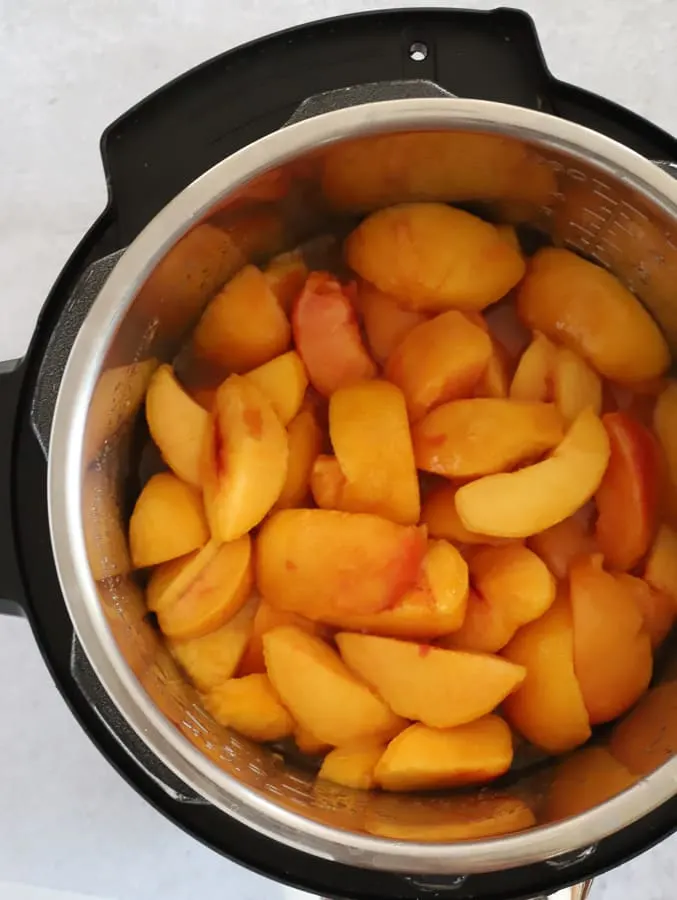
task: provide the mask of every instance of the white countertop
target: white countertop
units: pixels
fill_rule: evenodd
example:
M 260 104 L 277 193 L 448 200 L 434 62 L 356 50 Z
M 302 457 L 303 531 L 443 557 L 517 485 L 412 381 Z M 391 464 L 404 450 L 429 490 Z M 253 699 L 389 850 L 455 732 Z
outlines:
M 108 123 L 157 86 L 203 60 L 247 40 L 299 22 L 352 11 L 406 4 L 349 0 L 15 0 L 0 0 L 0 285 L 0 360 L 23 354 L 42 302 L 68 255 L 105 204 L 105 187 L 98 152 L 98 138 Z M 94 895 L 113 900 L 183 900 L 193 896 L 239 900 L 283 900 L 284 890 L 225 861 L 179 831 L 140 799 L 101 757 L 75 723 L 53 685 L 24 620 L 0 620 L 0 900 L 50 900 L 52 893 L 29 893 L 17 884 L 60 891 L 59 900 L 76 900 L 74 894 Z M 526 0 L 512 3 L 534 15 L 549 66 L 555 75 L 618 101 L 677 134 L 677 2 L 673 0 Z M 671 900 L 675 895 L 677 838 L 599 881 L 591 900 Z M 426 0 L 409 6 L 491 8 L 501 3 L 464 1 L 455 5 Z

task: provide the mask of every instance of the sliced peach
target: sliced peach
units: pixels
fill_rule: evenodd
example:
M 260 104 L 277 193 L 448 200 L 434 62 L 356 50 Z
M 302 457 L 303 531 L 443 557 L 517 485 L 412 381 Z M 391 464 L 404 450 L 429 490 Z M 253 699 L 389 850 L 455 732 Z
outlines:
M 637 779 L 609 751 L 601 747 L 589 747 L 581 750 L 557 766 L 549 791 L 545 809 L 545 817 L 547 821 L 556 821 L 581 814 L 605 802 L 633 785 Z
M 657 649 L 663 642 L 673 627 L 677 614 L 677 610 L 671 597 L 664 592 L 654 588 L 643 579 L 624 573 L 620 573 L 615 576 L 625 586 L 629 589 L 638 608 L 643 618 L 644 628 L 649 636 L 653 650 Z
M 482 534 L 468 531 L 463 524 L 456 509 L 455 500 L 458 487 L 453 484 L 437 486 L 427 495 L 422 507 L 421 522 L 427 526 L 429 535 L 433 538 L 444 539 L 453 543 L 466 544 L 484 544 L 499 540 Z
M 436 643 L 443 648 L 483 653 L 494 653 L 506 646 L 517 631 L 517 627 L 508 610 L 471 588 L 468 597 L 466 615 L 460 628 L 454 632 L 443 637 Z
M 176 599 L 177 594 L 173 586 L 180 584 L 184 587 L 208 562 L 212 560 L 218 551 L 218 546 L 215 542 L 210 540 L 200 549 L 185 555 L 157 565 L 151 572 L 146 589 L 146 603 L 149 610 L 155 613 L 162 606 L 166 598 Z
M 288 349 L 291 338 L 291 330 L 289 322 L 279 302 L 262 272 L 254 266 L 247 265 L 225 285 L 206 308 L 193 334 L 193 341 L 196 355 L 222 367 L 228 371 L 246 372 L 272 359 Z
M 323 510 L 298 509 L 277 512 L 264 523 L 257 540 L 257 584 L 263 596 L 274 606 L 314 618 L 343 613 L 376 613 L 388 608 L 417 583 L 426 546 L 423 530 L 401 526 L 375 516 Z
M 626 584 L 603 570 L 601 556 L 595 555 L 575 561 L 571 568 L 569 577 L 573 624 L 575 671 L 591 724 L 598 724 L 612 720 L 630 708 L 648 687 L 652 673 L 652 652 L 650 638 L 644 627 L 643 616 Z
M 545 336 L 539 333 L 535 333 L 532 341 L 522 354 L 514 374 L 510 389 L 510 397 L 517 400 L 524 400 L 545 402 L 554 399 L 554 389 L 552 377 L 557 350 Z
M 584 409 L 590 408 L 598 415 L 602 410 L 602 382 L 599 376 L 581 356 L 567 347 L 558 347 L 554 356 L 551 378 L 556 405 L 567 422 L 573 422 Z
M 504 701 L 503 709 L 508 723 L 533 744 L 550 753 L 563 753 L 585 743 L 591 735 L 589 718 L 574 668 L 574 651 L 573 622 L 569 601 L 560 597 L 541 618 L 521 628 L 502 653 L 506 659 L 525 668 L 527 675 L 521 687 Z
M 245 534 L 262 520 L 279 498 L 286 480 L 288 459 L 288 442 L 286 432 L 268 400 L 259 389 L 245 377 L 232 375 L 219 387 L 203 454 L 203 485 L 205 505 L 212 534 L 215 540 L 222 542 L 234 540 Z
M 281 703 L 266 674 L 253 674 L 245 677 L 231 679 L 209 691 L 204 697 L 205 708 L 219 724 L 230 727 L 252 740 L 264 742 L 280 740 L 292 734 L 294 727 L 294 723 L 289 713 Z
M 430 727 L 449 728 L 475 720 L 490 712 L 521 684 L 526 674 L 525 668 L 494 656 L 442 649 L 426 644 L 418 644 L 389 638 L 343 632 L 336 635 L 336 642 L 346 664 L 376 690 L 396 713 L 407 718 L 419 720 Z
M 325 454 L 320 454 L 315 458 L 310 477 L 310 486 L 314 501 L 319 508 L 331 510 L 358 511 L 348 509 L 351 504 L 352 498 L 348 492 L 347 480 L 336 458 Z
M 482 309 L 504 296 L 523 276 L 525 265 L 520 253 L 498 234 L 494 227 L 470 213 L 439 203 L 411 203 L 379 210 L 369 216 L 349 235 L 345 247 L 347 264 L 363 278 L 384 292 L 396 296 L 402 306 L 418 311 L 439 312 L 453 308 L 465 310 Z
M 577 557 L 595 552 L 598 548 L 592 535 L 579 516 L 574 516 L 563 520 L 549 528 L 529 538 L 528 545 L 546 564 L 554 576 L 561 580 L 567 577 L 571 564 Z
M 388 739 L 403 730 L 404 722 L 360 680 L 346 667 L 336 652 L 320 639 L 292 626 L 274 628 L 263 636 L 264 651 L 268 675 L 281 700 L 297 722 L 322 741 L 335 746 L 340 746 L 370 738 Z
M 201 453 L 208 427 L 208 416 L 204 409 L 189 396 L 178 383 L 171 366 L 162 364 L 154 373 L 149 385 L 146 397 L 146 417 L 151 436 L 159 449 L 165 462 L 181 479 L 195 486 L 200 486 L 200 467 Z
M 511 380 L 510 375 L 510 361 L 506 349 L 496 340 L 492 338 L 492 353 L 485 370 L 476 385 L 474 393 L 475 397 L 505 398 L 509 396 Z
M 626 384 L 653 378 L 662 374 L 670 364 L 670 354 L 664 338 L 657 325 L 635 296 L 607 271 L 567 250 L 550 247 L 538 251 L 530 261 L 526 275 L 519 288 L 517 302 L 519 314 L 529 327 L 565 344 L 588 360 L 600 374 L 615 381 Z
M 309 272 L 302 253 L 298 251 L 293 251 L 275 256 L 263 270 L 263 274 L 271 289 L 284 311 L 289 315 L 295 301 L 302 290 Z
M 368 805 L 364 825 L 367 833 L 388 839 L 424 842 L 450 842 L 478 840 L 519 832 L 535 826 L 536 820 L 532 810 L 520 799 L 506 795 L 479 795 L 426 798 L 425 802 L 412 803 L 410 798 L 384 794 L 375 794 Z
M 394 349 L 415 326 L 426 320 L 426 314 L 402 308 L 396 299 L 382 292 L 367 282 L 361 282 L 359 289 L 360 308 L 372 355 L 379 363 L 384 364 Z
M 158 473 L 148 481 L 137 499 L 129 524 L 129 537 L 131 556 L 134 567 L 141 568 L 164 562 L 186 554 L 204 545 L 210 537 L 202 499 L 197 490 L 170 473 Z
M 289 423 L 287 430 L 289 453 L 286 480 L 274 508 L 279 509 L 301 506 L 308 496 L 313 465 L 322 445 L 322 433 L 315 414 L 312 408 L 308 407 L 301 410 L 297 416 Z
M 404 396 L 397 387 L 384 381 L 371 380 L 339 389 L 332 394 L 329 405 L 329 433 L 338 463 L 346 481 L 341 508 L 349 512 L 370 512 L 403 524 L 416 524 L 420 516 L 420 499 L 418 482 Z
M 415 421 L 433 407 L 447 401 L 471 395 L 478 381 L 484 372 L 493 352 L 491 338 L 485 331 L 459 312 L 449 311 L 413 328 L 397 346 L 389 358 L 385 370 L 386 377 L 401 389 L 405 397 L 410 418 Z
M 585 410 L 573 424 L 565 437 L 548 459 L 514 472 L 488 475 L 460 488 L 456 496 L 456 506 L 464 526 L 472 531 L 503 537 L 517 538 L 530 536 L 546 529 L 571 515 L 591 498 L 599 487 L 609 459 L 609 441 L 606 431 L 599 418 L 590 410 Z
M 635 775 L 648 775 L 673 757 L 677 751 L 677 682 L 672 681 L 658 686 L 650 690 L 627 716 L 615 726 L 612 732 L 609 748 L 616 759 Z
M 505 240 L 517 251 L 522 254 L 521 244 L 515 226 L 510 224 L 497 224 L 495 227 L 500 236 Z
M 595 497 L 598 513 L 595 534 L 598 545 L 608 564 L 613 568 L 624 570 L 632 569 L 647 552 L 657 526 L 659 491 L 659 479 L 656 442 L 650 431 L 625 413 L 606 413 L 601 419 L 608 434 L 611 452 L 608 466 Z
M 420 791 L 486 783 L 505 773 L 511 767 L 513 756 L 511 731 L 502 719 L 494 715 L 489 715 L 473 722 L 448 729 L 430 728 L 419 723 L 412 725 L 392 740 L 376 765 L 374 781 L 384 789 L 391 791 Z
M 268 399 L 283 425 L 287 426 L 300 410 L 308 383 L 308 378 L 302 361 L 297 351 L 289 351 L 250 371 L 246 374 L 247 379 L 254 383 Z
M 334 626 L 351 630 L 368 632 L 381 635 L 419 639 L 432 639 L 458 629 L 464 620 L 468 595 L 468 567 L 460 552 L 446 541 L 430 542 L 422 566 L 417 586 L 403 595 L 392 607 L 369 615 L 362 615 L 351 612 L 318 614 L 320 619 Z
M 340 785 L 361 790 L 369 790 L 375 787 L 374 771 L 385 749 L 386 745 L 381 741 L 363 741 L 365 742 L 335 748 L 326 755 L 317 777 L 326 779 Z
M 212 542 L 194 559 L 189 560 L 158 599 L 155 610 L 161 630 L 169 639 L 184 640 L 200 637 L 216 629 L 229 620 L 243 606 L 251 591 L 253 580 L 251 542 L 250 537 L 246 535 L 238 540 L 222 544 L 212 553 Z
M 319 756 L 324 754 L 331 749 L 332 745 L 317 738 L 307 729 L 297 725 L 294 734 L 294 740 L 299 751 L 310 756 Z
M 564 436 L 564 423 L 560 414 L 552 404 L 504 399 L 476 398 L 446 403 L 434 409 L 415 425 L 412 432 L 416 464 L 420 469 L 451 478 L 471 478 L 512 469 L 521 463 L 535 459 L 561 442 Z
M 222 627 L 202 637 L 186 641 L 171 642 L 169 646 L 174 657 L 198 689 L 206 692 L 225 682 L 235 674 L 252 633 L 254 617 L 258 602 L 258 598 L 252 598 Z
M 666 524 L 660 526 L 648 555 L 644 569 L 643 577 L 654 589 L 664 592 L 670 597 L 677 608 L 677 533 Z
M 265 663 L 263 649 L 263 635 L 274 628 L 286 625 L 293 625 L 311 634 L 321 635 L 322 626 L 317 623 L 297 614 L 283 611 L 274 607 L 262 599 L 259 604 L 254 618 L 252 634 L 245 653 L 241 661 L 238 671 L 239 676 L 265 672 Z
M 298 351 L 306 367 L 310 381 L 316 390 L 324 396 L 330 396 L 337 388 L 349 386 L 376 374 L 376 367 L 364 347 L 349 294 L 336 278 L 325 272 L 313 272 L 309 276 L 301 293 L 294 305 L 292 320 L 295 343 Z

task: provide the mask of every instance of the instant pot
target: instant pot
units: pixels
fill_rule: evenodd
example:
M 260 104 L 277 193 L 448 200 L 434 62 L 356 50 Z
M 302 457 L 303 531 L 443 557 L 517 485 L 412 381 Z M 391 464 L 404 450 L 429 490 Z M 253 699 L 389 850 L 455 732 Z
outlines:
M 407 199 L 434 199 L 462 203 L 591 257 L 615 272 L 650 308 L 674 350 L 677 345 L 677 181 L 677 141 L 623 108 L 552 78 L 546 68 L 531 19 L 517 11 L 406 10 L 345 17 L 294 29 L 224 54 L 163 87 L 110 126 L 101 141 L 110 202 L 69 259 L 45 304 L 26 358 L 3 365 L 0 395 L 0 592 L 3 611 L 25 614 L 62 696 L 100 750 L 140 794 L 180 827 L 218 852 L 264 875 L 325 896 L 355 900 L 409 900 L 422 897 L 504 900 L 544 896 L 619 865 L 671 833 L 677 825 L 676 766 L 671 745 L 628 789 L 572 818 L 546 822 L 538 812 L 553 770 L 548 759 L 528 762 L 489 791 L 459 797 L 381 797 L 330 786 L 320 790 L 309 773 L 214 724 L 160 642 L 129 561 L 125 525 L 142 480 L 154 463 L 148 456 L 142 409 L 145 386 L 158 360 L 173 359 L 207 300 L 245 262 L 263 260 L 320 233 L 339 233 L 370 208 Z M 533 808 L 537 824 L 519 833 L 454 844 L 376 837 L 364 829 L 365 804 L 378 803 L 377 815 L 411 828 L 461 813 L 472 819 L 516 796 Z M 415 135 L 416 152 L 392 154 L 389 168 L 373 163 Z M 669 643 L 656 680 L 671 684 L 674 656 Z M 346 190 L 326 191 L 327 166 L 345 179 Z M 356 198 L 348 186 L 360 176 L 369 188 Z M 614 736 L 603 729 L 594 739 L 604 747 Z M 640 733 L 637 741 L 650 745 L 655 736 Z

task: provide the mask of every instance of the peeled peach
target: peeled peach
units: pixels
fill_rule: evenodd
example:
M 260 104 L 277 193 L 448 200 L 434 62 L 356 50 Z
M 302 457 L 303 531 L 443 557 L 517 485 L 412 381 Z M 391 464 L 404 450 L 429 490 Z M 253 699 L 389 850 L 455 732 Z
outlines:
M 634 567 L 646 553 L 656 530 L 659 498 L 659 478 L 656 441 L 650 431 L 625 413 L 606 413 L 601 419 L 609 437 L 611 453 L 608 466 L 595 497 L 598 513 L 595 534 L 598 545 L 610 567 L 624 571 Z
M 286 432 L 270 403 L 260 390 L 245 377 L 232 375 L 218 389 L 203 454 L 203 486 L 205 505 L 212 535 L 216 541 L 232 541 L 245 534 L 262 520 L 279 498 L 286 480 L 288 459 L 288 442 Z
M 615 726 L 612 732 L 609 748 L 617 760 L 635 775 L 648 775 L 673 757 L 677 751 L 677 682 L 672 681 L 658 686 L 648 691 L 631 712 Z
M 560 443 L 564 436 L 564 423 L 560 414 L 552 404 L 538 403 L 505 399 L 477 398 L 445 403 L 430 412 L 414 426 L 412 433 L 416 463 L 419 469 L 452 478 L 469 478 L 509 470 L 526 461 L 533 460 Z
M 370 512 L 403 524 L 417 524 L 420 514 L 419 488 L 404 395 L 397 387 L 384 381 L 371 380 L 339 389 L 332 394 L 329 405 L 329 433 L 339 466 L 346 480 L 340 509 L 350 512 Z
M 385 749 L 385 744 L 381 741 L 365 741 L 360 743 L 337 747 L 329 752 L 324 759 L 317 777 L 351 788 L 365 790 L 369 790 L 375 787 L 374 770 Z
M 530 261 L 526 275 L 519 287 L 517 301 L 519 314 L 529 327 L 563 343 L 582 355 L 602 376 L 623 383 L 631 383 L 656 377 L 667 369 L 670 359 L 668 347 L 657 325 L 635 296 L 612 275 L 601 267 L 585 260 L 568 250 L 549 247 L 538 251 Z
M 219 724 L 232 728 L 250 739 L 263 742 L 280 740 L 290 735 L 294 728 L 294 723 L 289 713 L 281 703 L 266 674 L 253 674 L 245 677 L 231 679 L 209 691 L 204 698 L 205 707 Z
M 217 549 L 211 541 L 196 557 L 188 559 L 156 601 L 155 608 L 161 630 L 169 639 L 184 640 L 203 636 L 219 627 L 231 618 L 243 605 L 249 596 L 253 581 L 250 537 L 246 534 L 243 538 L 220 545 Z
M 322 626 L 297 614 L 283 611 L 271 606 L 266 600 L 261 600 L 254 617 L 252 634 L 238 670 L 239 675 L 244 675 L 265 672 L 265 664 L 263 648 L 263 635 L 277 626 L 293 625 L 311 634 L 320 634 Z
M 450 842 L 477 840 L 505 835 L 525 830 L 534 826 L 536 822 L 533 812 L 521 799 L 507 795 L 481 795 L 426 798 L 424 802 L 412 803 L 411 798 L 385 794 L 375 794 L 367 807 L 364 828 L 367 833 L 383 838 L 424 842 Z
M 663 642 L 671 630 L 677 616 L 677 610 L 674 602 L 670 596 L 664 592 L 654 588 L 643 579 L 624 573 L 619 573 L 615 577 L 630 590 L 643 618 L 644 628 L 649 636 L 653 650 L 657 649 Z
M 170 473 L 158 473 L 148 481 L 138 497 L 130 520 L 129 531 L 130 550 L 134 567 L 141 568 L 164 562 L 186 554 L 204 545 L 210 537 L 201 496 L 197 490 Z
M 568 518 L 533 536 L 528 539 L 528 545 L 545 563 L 556 578 L 561 580 L 567 577 L 572 562 L 579 556 L 592 553 L 598 549 L 593 538 L 585 524 L 580 517 L 574 516 Z
M 406 718 L 419 720 L 430 727 L 449 728 L 475 720 L 490 712 L 521 684 L 526 675 L 525 668 L 494 656 L 442 649 L 426 644 L 418 644 L 389 638 L 343 632 L 336 635 L 336 641 L 343 659 L 349 668 L 370 684 L 395 712 Z
M 564 439 L 547 459 L 514 472 L 489 475 L 461 487 L 456 496 L 456 506 L 464 526 L 470 530 L 496 536 L 517 538 L 530 536 L 546 529 L 571 515 L 591 498 L 599 486 L 609 461 L 609 439 L 600 419 L 590 410 L 585 410 L 573 423 Z
M 494 714 L 469 723 L 446 729 L 431 728 L 421 724 L 413 724 L 391 741 L 375 767 L 375 780 L 383 789 L 393 791 L 413 791 L 439 789 L 487 782 L 505 773 L 511 766 L 513 755 L 512 740 L 510 730 L 504 721 Z
M 654 589 L 664 592 L 670 597 L 677 608 L 677 533 L 666 524 L 660 526 L 650 550 L 644 568 L 643 577 Z
M 609 751 L 601 747 L 589 747 L 581 750 L 557 766 L 548 794 L 545 811 L 546 821 L 555 821 L 581 814 L 605 802 L 633 785 L 636 779 Z
M 257 540 L 257 584 L 263 596 L 275 607 L 319 619 L 325 615 L 349 613 L 376 613 L 388 608 L 417 583 L 426 546 L 424 532 L 414 527 L 405 527 L 372 515 L 312 509 L 278 511 L 264 523 Z
M 274 508 L 281 509 L 300 506 L 308 496 L 312 469 L 314 462 L 320 451 L 322 443 L 322 433 L 313 410 L 308 407 L 302 409 L 287 427 L 288 445 L 288 462 L 285 482 Z
M 181 479 L 195 486 L 200 486 L 200 467 L 201 453 L 208 427 L 208 413 L 185 392 L 176 379 L 171 366 L 163 365 L 156 370 L 151 379 L 146 396 L 146 416 L 151 436 L 167 464 Z
M 198 689 L 206 692 L 231 679 L 236 671 L 252 634 L 253 620 L 258 602 L 257 598 L 251 598 L 227 623 L 216 630 L 202 637 L 186 641 L 170 642 L 171 653 Z
M 335 746 L 341 746 L 368 738 L 379 738 L 386 740 L 401 731 L 404 723 L 398 716 L 344 665 L 337 653 L 320 639 L 292 626 L 272 629 L 263 636 L 264 653 L 268 675 L 281 700 L 297 722 L 322 741 Z
M 523 667 L 527 673 L 522 686 L 504 701 L 503 711 L 509 724 L 533 744 L 550 753 L 563 753 L 585 743 L 591 735 L 589 718 L 574 668 L 574 644 L 572 615 L 568 600 L 561 598 L 540 618 L 521 628 L 501 654 L 508 660 Z
M 359 288 L 360 308 L 372 355 L 379 363 L 384 364 L 394 349 L 412 328 L 426 320 L 425 314 L 399 307 L 396 299 L 380 291 L 372 285 L 362 281 Z
M 453 543 L 466 544 L 485 544 L 497 540 L 486 535 L 468 531 L 463 524 L 456 509 L 455 500 L 458 487 L 452 484 L 437 486 L 427 495 L 423 503 L 421 515 L 421 522 L 427 526 L 429 535 L 434 538 L 441 538 Z
M 438 203 L 411 203 L 379 210 L 366 218 L 348 237 L 345 247 L 347 262 L 359 275 L 382 291 L 397 297 L 402 306 L 417 311 L 438 312 L 454 308 L 464 310 L 482 309 L 504 296 L 523 276 L 525 265 L 520 253 L 499 235 L 494 227 L 470 213 Z
M 358 511 L 348 508 L 355 505 L 348 490 L 347 480 L 341 469 L 336 457 L 323 454 L 319 454 L 315 459 L 310 476 L 310 486 L 313 499 L 319 508 L 329 510 Z
M 510 397 L 517 400 L 525 400 L 546 402 L 553 399 L 552 373 L 557 350 L 543 334 L 535 333 L 532 341 L 522 354 L 514 374 L 510 388 Z
M 262 271 L 273 293 L 286 313 L 290 314 L 294 303 L 303 288 L 309 271 L 302 254 L 297 251 L 293 251 L 275 256 Z
M 310 381 L 316 390 L 324 396 L 330 396 L 337 388 L 349 386 L 376 374 L 376 367 L 364 347 L 349 294 L 336 278 L 326 272 L 313 272 L 309 276 L 301 293 L 294 305 L 292 320 L 295 344 L 306 367 Z
M 300 410 L 308 383 L 308 379 L 302 360 L 296 351 L 289 351 L 248 372 L 246 378 L 255 384 L 268 399 L 283 425 L 287 426 Z
M 272 359 L 287 350 L 291 339 L 291 330 L 289 322 L 279 302 L 262 272 L 254 266 L 247 265 L 225 285 L 206 308 L 193 334 L 194 347 L 197 355 L 230 371 L 241 373 L 246 372 Z
M 648 687 L 652 673 L 652 652 L 650 638 L 644 627 L 643 616 L 626 584 L 603 570 L 600 555 L 577 560 L 571 567 L 569 578 L 573 619 L 574 667 L 591 724 L 598 724 L 612 720 L 630 708 Z
M 506 349 L 497 341 L 492 339 L 492 354 L 482 375 L 476 384 L 474 393 L 475 397 L 505 398 L 509 396 L 511 379 L 510 378 L 510 362 Z
M 558 347 L 554 355 L 551 379 L 552 380 L 555 404 L 567 422 L 573 422 L 584 409 L 590 408 L 598 415 L 602 410 L 602 383 L 600 377 L 582 357 L 567 347 Z
M 471 395 L 478 381 L 484 372 L 493 352 L 491 338 L 485 331 L 461 313 L 452 310 L 414 327 L 397 346 L 389 358 L 385 370 L 386 377 L 401 389 L 406 399 L 410 419 L 417 420 L 433 407 L 447 401 Z

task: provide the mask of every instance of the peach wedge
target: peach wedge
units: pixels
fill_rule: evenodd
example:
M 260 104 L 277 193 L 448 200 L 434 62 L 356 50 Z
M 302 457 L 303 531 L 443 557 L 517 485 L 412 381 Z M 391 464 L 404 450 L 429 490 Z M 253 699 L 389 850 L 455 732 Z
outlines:
M 246 376 L 248 380 L 255 384 L 268 399 L 283 425 L 287 426 L 300 410 L 308 383 L 308 378 L 302 360 L 296 351 L 289 351 L 250 371 Z

